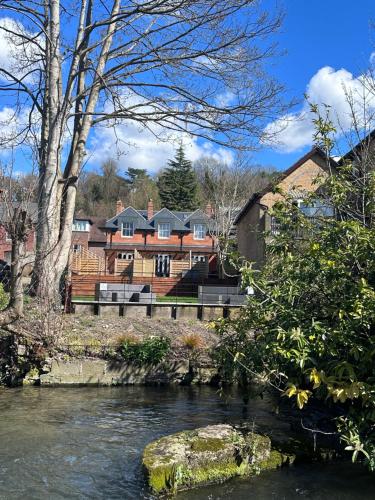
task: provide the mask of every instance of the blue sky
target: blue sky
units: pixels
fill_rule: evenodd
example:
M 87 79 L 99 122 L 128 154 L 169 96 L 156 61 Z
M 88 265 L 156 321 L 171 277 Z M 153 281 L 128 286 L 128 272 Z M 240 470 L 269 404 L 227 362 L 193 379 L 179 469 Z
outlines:
M 307 106 L 303 102 L 304 93 L 308 91 L 314 102 L 332 104 L 340 119 L 345 122 L 346 109 L 342 83 L 349 89 L 358 89 L 360 76 L 368 67 L 370 57 L 373 52 L 375 65 L 375 29 L 371 30 L 371 20 L 375 20 L 375 0 L 360 0 L 356 2 L 345 0 L 264 0 L 259 3 L 266 9 L 274 9 L 276 1 L 285 12 L 285 19 L 281 31 L 275 37 L 281 51 L 286 51 L 285 55 L 276 59 L 270 67 L 271 72 L 287 89 L 285 97 L 298 99 L 299 103 L 288 114 L 289 126 L 279 135 L 280 147 L 265 147 L 249 157 L 250 163 L 284 169 L 290 166 L 312 146 L 312 128 L 310 119 L 304 112 Z M 176 144 L 157 142 L 152 134 L 144 130 L 140 131 L 138 126 L 133 123 L 118 127 L 115 138 L 112 129 L 99 129 L 93 133 L 88 145 L 88 168 L 96 170 L 106 158 L 115 156 L 116 147 L 113 141 L 122 135 L 125 139 L 119 159 L 120 168 L 124 170 L 128 167 L 146 168 L 151 172 L 155 172 L 166 164 L 167 159 L 173 157 Z M 189 138 L 186 143 L 186 151 L 191 160 L 195 160 L 204 155 L 214 155 L 218 160 L 231 161 L 231 151 L 207 142 Z M 9 106 L 8 96 L 0 97 L 0 124 L 7 116 L 4 107 Z M 0 63 L 6 64 L 9 55 L 4 40 L 0 40 Z M 17 169 L 27 170 L 28 159 L 19 152 L 16 156 Z M 277 129 L 279 122 L 268 125 Z
M 272 70 L 273 74 L 286 85 L 288 91 L 287 96 L 302 100 L 310 80 L 318 73 L 320 69 L 328 66 L 337 71 L 343 69 L 352 74 L 354 78 L 361 74 L 368 66 L 371 53 L 375 51 L 375 30 L 371 30 L 371 20 L 375 20 L 375 4 L 373 0 L 361 0 L 357 1 L 343 0 L 284 0 L 283 7 L 286 14 L 281 34 L 277 37 L 281 49 L 285 50 L 286 54 Z M 266 148 L 254 155 L 254 160 L 265 165 L 273 165 L 281 169 L 287 168 L 311 147 L 306 145 L 291 151 L 281 153 L 270 148 Z M 299 104 L 293 111 L 299 112 L 303 106 Z M 349 76 L 344 72 L 345 81 L 351 81 Z M 329 86 L 331 82 L 325 82 Z

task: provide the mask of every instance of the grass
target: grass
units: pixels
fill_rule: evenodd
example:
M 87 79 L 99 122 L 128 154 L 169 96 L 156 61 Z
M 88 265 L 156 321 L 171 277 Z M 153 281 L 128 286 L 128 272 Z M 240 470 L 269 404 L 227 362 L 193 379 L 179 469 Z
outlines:
M 168 302 L 175 303 L 198 303 L 198 299 L 197 297 L 189 296 L 158 296 L 156 299 L 157 302 L 162 303 Z
M 87 301 L 94 301 L 95 299 L 95 297 L 93 296 L 73 296 L 72 298 L 73 302 L 74 300 Z
M 194 304 L 199 302 L 197 297 L 189 296 L 183 297 L 185 296 L 159 296 L 156 298 L 156 302 L 163 303 L 169 302 L 174 303 L 190 303 Z M 81 295 L 83 296 L 77 295 L 79 296 L 74 296 L 73 295 L 72 300 L 87 301 L 94 301 L 96 297 L 92 296 L 87 296 Z

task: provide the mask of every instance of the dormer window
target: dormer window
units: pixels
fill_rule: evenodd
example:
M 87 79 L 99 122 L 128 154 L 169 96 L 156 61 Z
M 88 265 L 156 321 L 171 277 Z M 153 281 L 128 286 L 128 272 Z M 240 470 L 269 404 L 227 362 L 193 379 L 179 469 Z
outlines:
M 204 240 L 206 236 L 206 228 L 205 224 L 194 224 L 194 239 L 197 240 Z
M 171 231 L 170 224 L 171 223 L 159 223 L 158 226 L 158 238 L 161 239 L 168 239 L 170 236 Z
M 127 221 L 129 222 L 123 222 L 122 225 L 122 237 L 128 238 L 133 237 L 134 233 L 134 224 L 135 223 Z
M 89 228 L 90 222 L 87 220 L 76 220 L 76 218 L 73 222 L 73 226 L 72 230 L 74 231 L 81 232 L 89 232 Z

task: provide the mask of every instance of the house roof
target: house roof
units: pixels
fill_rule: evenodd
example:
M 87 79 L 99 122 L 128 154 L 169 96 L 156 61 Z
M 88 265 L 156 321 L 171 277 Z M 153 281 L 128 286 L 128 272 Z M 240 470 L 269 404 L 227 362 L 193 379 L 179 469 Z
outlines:
M 89 241 L 96 242 L 106 242 L 107 237 L 106 234 L 105 229 L 105 225 L 106 219 L 101 217 L 91 216 L 89 220 L 90 220 L 92 224 L 90 228 Z
M 120 213 L 105 222 L 105 228 L 108 230 L 118 230 L 124 221 L 130 221 L 134 223 L 134 228 L 140 230 L 156 231 L 158 223 L 163 222 L 170 223 L 172 231 L 183 232 L 187 232 L 191 231 L 190 224 L 192 220 L 197 220 L 208 223 L 209 220 L 207 216 L 203 211 L 199 209 L 193 212 L 181 211 L 174 211 L 164 208 L 154 213 L 152 218 L 148 220 L 148 214 L 147 210 L 137 210 L 132 207 L 127 207 Z
M 356 155 L 360 155 L 363 148 L 369 145 L 375 138 L 375 129 L 374 129 L 363 139 L 356 144 L 353 148 L 344 155 L 341 158 L 338 163 L 341 165 L 343 164 L 345 160 L 350 160 L 356 157 Z
M 106 236 L 105 227 L 106 219 L 102 217 L 87 215 L 79 211 L 74 217 L 74 221 L 75 220 L 89 221 L 90 225 L 89 237 L 88 240 L 92 242 L 96 242 L 105 243 L 107 238 Z
M 12 215 L 17 208 L 22 208 L 28 212 L 28 214 L 31 218 L 32 222 L 36 222 L 38 214 L 38 204 L 34 202 L 29 202 L 25 203 L 19 202 L 10 202 L 8 203 L 4 202 L 0 202 L 0 223 L 9 221 L 12 217 Z
M 314 146 L 310 151 L 303 156 L 290 167 L 279 175 L 275 180 L 267 185 L 262 191 L 255 193 L 250 197 L 248 201 L 244 206 L 239 212 L 236 217 L 234 223 L 236 225 L 252 206 L 260 199 L 266 194 L 271 191 L 277 184 L 290 175 L 307 161 L 317 154 L 326 160 L 326 156 L 322 149 L 316 146 Z M 337 163 L 331 158 L 329 160 L 331 165 L 337 167 Z

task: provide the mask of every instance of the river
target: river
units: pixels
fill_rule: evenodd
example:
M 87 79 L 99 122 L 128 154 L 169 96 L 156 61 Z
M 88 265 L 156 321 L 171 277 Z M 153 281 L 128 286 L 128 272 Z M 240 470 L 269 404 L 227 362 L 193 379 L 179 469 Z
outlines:
M 52 389 L 31 387 L 16 389 L 0 389 L 0 500 L 25 499 L 152 499 L 144 481 L 141 466 L 141 453 L 146 444 L 160 436 L 181 430 L 221 422 L 239 422 L 244 418 L 242 401 L 236 393 L 223 400 L 211 387 L 187 387 L 165 388 L 137 387 L 109 388 L 60 388 Z M 346 464 L 297 466 L 267 473 L 251 479 L 236 479 L 222 485 L 204 488 L 178 494 L 177 500 L 198 500 L 299 499 L 334 500 L 375 499 L 375 475 L 368 474 L 362 467 Z M 273 417 L 266 402 L 258 400 L 249 404 L 247 418 L 262 424 L 272 423 Z

